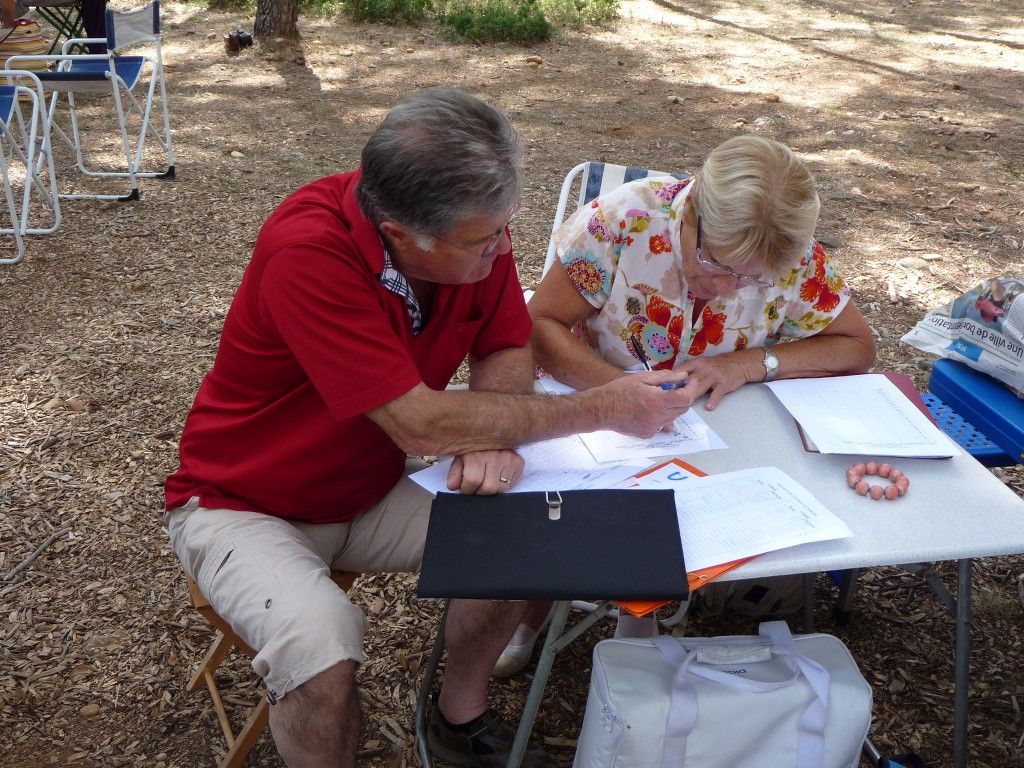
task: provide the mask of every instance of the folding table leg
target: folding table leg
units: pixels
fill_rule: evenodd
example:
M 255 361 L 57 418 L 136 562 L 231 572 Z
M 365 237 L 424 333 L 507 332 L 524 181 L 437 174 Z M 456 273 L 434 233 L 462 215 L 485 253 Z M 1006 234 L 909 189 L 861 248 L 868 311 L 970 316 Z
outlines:
M 968 749 L 968 703 L 969 683 L 970 627 L 972 604 L 972 559 L 966 558 L 958 561 L 958 583 L 956 603 L 956 641 L 954 683 L 954 721 L 953 762 L 954 768 L 966 768 Z

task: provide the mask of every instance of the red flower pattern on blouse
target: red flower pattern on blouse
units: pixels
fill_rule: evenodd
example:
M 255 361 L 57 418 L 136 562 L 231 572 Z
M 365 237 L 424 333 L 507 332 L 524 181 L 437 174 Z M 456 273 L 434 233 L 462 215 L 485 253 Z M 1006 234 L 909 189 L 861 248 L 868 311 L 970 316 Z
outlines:
M 715 345 L 721 344 L 724 339 L 724 330 L 727 317 L 725 313 L 714 313 L 709 306 L 705 306 L 702 312 L 701 327 L 695 334 L 689 350 L 689 355 L 693 357 L 702 354 L 706 351 L 708 344 Z
M 669 252 L 671 251 L 671 243 L 667 237 L 659 234 L 649 238 L 649 249 L 651 254 L 657 254 Z
M 829 313 L 838 306 L 840 299 L 839 291 L 843 284 L 841 278 L 830 268 L 826 268 L 826 263 L 831 266 L 821 245 L 815 242 L 812 258 L 814 269 L 814 275 L 800 286 L 800 295 L 802 300 L 813 303 L 813 307 L 820 311 Z

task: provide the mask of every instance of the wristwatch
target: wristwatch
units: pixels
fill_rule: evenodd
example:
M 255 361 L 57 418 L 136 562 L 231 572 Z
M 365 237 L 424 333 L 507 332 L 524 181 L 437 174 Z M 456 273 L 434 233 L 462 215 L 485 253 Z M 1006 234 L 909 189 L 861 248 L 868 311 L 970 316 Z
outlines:
M 779 369 L 779 361 L 775 353 L 767 348 L 764 351 L 763 364 L 766 370 L 763 380 L 766 382 L 774 379 Z

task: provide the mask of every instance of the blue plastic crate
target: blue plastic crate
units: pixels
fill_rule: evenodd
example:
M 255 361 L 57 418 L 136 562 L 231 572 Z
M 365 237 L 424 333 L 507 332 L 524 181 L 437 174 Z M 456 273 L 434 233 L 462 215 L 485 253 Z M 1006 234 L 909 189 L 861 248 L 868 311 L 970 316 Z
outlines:
M 1024 402 L 1003 385 L 990 377 L 962 363 L 947 359 L 939 359 L 934 363 L 928 387 L 931 394 L 924 394 L 923 399 L 939 426 L 970 454 L 987 467 L 1011 466 L 1020 463 L 1024 445 Z

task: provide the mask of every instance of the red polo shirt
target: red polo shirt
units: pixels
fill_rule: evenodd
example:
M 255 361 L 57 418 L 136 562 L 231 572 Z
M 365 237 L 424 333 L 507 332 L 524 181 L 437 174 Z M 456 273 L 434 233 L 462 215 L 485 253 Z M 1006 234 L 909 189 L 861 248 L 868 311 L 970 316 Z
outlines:
M 226 319 L 214 367 L 205 378 L 186 420 L 180 446 L 180 467 L 166 481 L 166 506 L 171 510 L 197 495 L 203 507 L 259 511 L 304 522 L 322 523 L 346 521 L 378 501 L 394 486 L 404 469 L 405 455 L 365 414 L 423 383 L 443 390 L 468 352 L 478 359 L 505 348 L 525 346 L 532 331 L 511 252 L 498 258 L 488 278 L 473 284 L 438 286 L 424 329 L 414 337 L 404 300 L 380 285 L 378 278 L 384 267 L 384 253 L 376 229 L 362 217 L 353 195 L 358 171 L 324 178 L 293 193 L 266 221 Z

